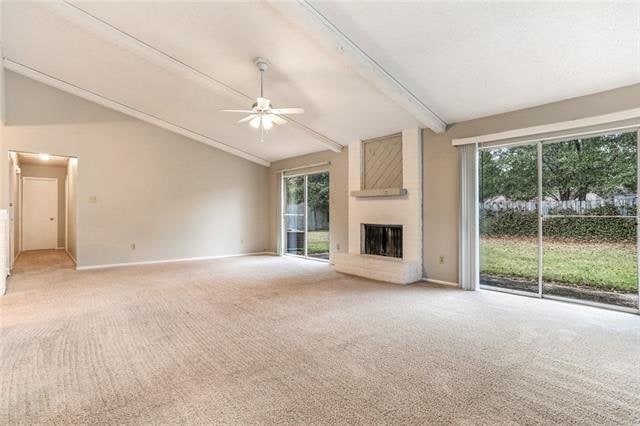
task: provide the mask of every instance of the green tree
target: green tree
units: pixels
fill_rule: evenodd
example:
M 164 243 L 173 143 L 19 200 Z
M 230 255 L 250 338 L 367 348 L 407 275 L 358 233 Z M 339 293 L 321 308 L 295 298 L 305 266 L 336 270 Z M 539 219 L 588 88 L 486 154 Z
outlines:
M 588 193 L 595 193 L 605 198 L 618 194 L 636 192 L 637 148 L 635 132 L 580 139 L 564 142 L 547 144 L 543 146 L 543 195 L 559 201 L 570 200 L 576 200 L 585 201 Z
M 635 193 L 637 186 L 636 172 L 637 140 L 636 132 L 623 133 L 579 139 L 564 142 L 544 144 L 542 157 L 543 197 L 548 197 L 559 201 L 574 200 L 585 200 L 588 193 L 595 193 L 604 198 L 619 194 Z M 485 150 L 480 153 L 480 198 L 484 201 L 501 195 L 510 200 L 530 200 L 536 197 L 537 189 L 537 150 L 535 145 Z
M 307 177 L 307 187 L 308 206 L 309 214 L 313 215 L 314 223 L 327 223 L 329 212 L 329 172 L 313 174 Z M 304 202 L 304 176 L 299 176 L 286 179 L 286 201 L 287 205 L 300 204 Z

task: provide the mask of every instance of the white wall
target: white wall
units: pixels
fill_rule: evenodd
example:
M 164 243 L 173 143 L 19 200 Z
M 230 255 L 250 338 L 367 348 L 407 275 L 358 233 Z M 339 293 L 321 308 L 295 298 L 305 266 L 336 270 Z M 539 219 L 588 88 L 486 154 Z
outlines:
M 268 169 L 264 167 L 104 108 L 7 71 L 7 119 L 2 155 L 6 158 L 7 150 L 38 152 L 77 157 L 77 262 L 81 266 L 213 256 L 264 251 L 268 244 Z M 3 193 L 3 206 L 7 205 L 7 189 Z

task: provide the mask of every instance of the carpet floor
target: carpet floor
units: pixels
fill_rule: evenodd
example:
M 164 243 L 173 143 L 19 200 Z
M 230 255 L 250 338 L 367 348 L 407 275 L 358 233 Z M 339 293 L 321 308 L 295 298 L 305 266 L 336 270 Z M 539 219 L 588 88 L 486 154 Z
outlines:
M 323 263 L 293 258 L 262 256 L 84 271 L 76 271 L 63 251 L 24 253 L 19 259 L 6 296 L 1 298 L 0 423 L 5 424 L 63 423 L 246 424 L 302 423 L 307 424 L 640 424 L 640 316 L 575 305 L 484 291 L 470 292 L 434 285 L 397 286 L 339 274 Z

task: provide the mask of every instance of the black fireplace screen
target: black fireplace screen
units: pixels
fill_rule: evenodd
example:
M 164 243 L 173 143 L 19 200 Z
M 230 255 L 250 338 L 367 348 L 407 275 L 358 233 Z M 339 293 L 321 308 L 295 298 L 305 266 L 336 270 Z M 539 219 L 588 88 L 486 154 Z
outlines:
M 382 256 L 401 258 L 403 257 L 403 230 L 402 225 L 390 225 L 368 224 L 362 224 L 362 239 L 361 250 L 363 254 L 377 255 Z

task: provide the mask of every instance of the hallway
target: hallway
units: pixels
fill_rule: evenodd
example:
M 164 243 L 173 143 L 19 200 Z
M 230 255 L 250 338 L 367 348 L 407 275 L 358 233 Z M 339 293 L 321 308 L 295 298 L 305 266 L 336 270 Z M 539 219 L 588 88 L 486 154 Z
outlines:
M 7 294 L 15 293 L 17 291 L 31 290 L 36 288 L 43 289 L 43 286 L 52 287 L 69 279 L 69 275 L 75 273 L 75 264 L 68 254 L 64 250 L 56 249 L 50 250 L 42 250 L 24 251 L 18 257 L 14 265 L 11 276 L 8 280 L 7 287 Z

